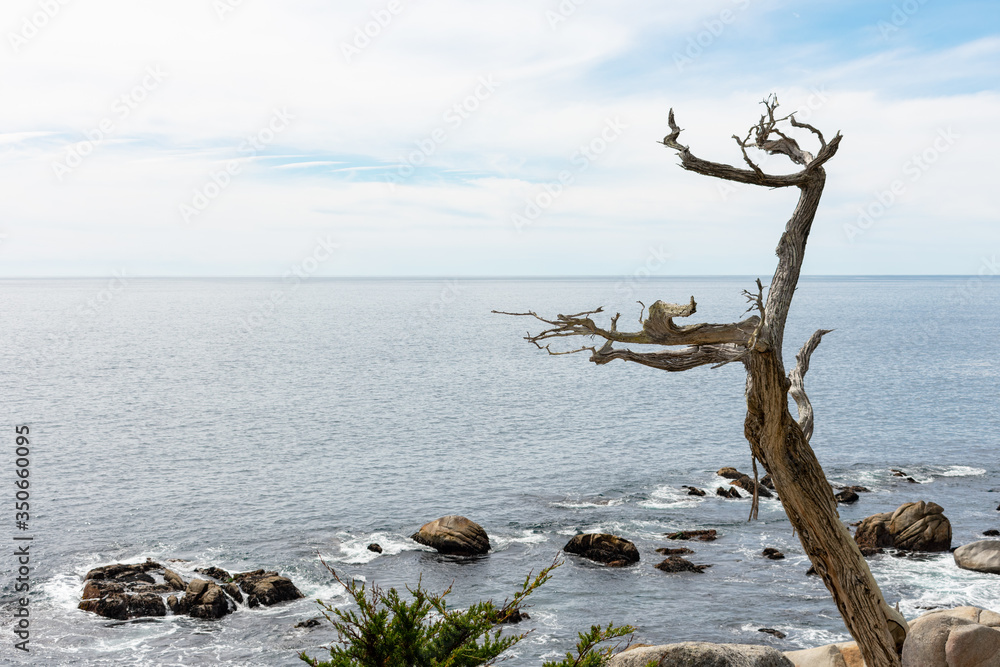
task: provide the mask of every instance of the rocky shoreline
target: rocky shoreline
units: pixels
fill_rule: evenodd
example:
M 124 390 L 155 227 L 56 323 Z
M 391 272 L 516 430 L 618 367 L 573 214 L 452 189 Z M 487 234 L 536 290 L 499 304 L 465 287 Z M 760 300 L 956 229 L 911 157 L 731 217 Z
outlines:
M 92 569 L 86 574 L 79 608 L 115 620 L 182 615 L 214 621 L 239 610 L 274 605 L 304 597 L 290 579 L 268 570 L 232 573 L 215 566 L 194 569 L 200 576 L 187 580 L 164 564 L 149 559 L 141 563 L 116 563 Z M 984 539 L 953 548 L 951 524 L 941 506 L 931 501 L 906 502 L 893 511 L 877 513 L 853 523 L 855 540 L 864 555 L 952 552 L 957 568 L 1000 575 L 1000 539 Z M 903 649 L 903 667 L 1000 667 L 1000 614 L 987 609 L 961 607 L 930 612 L 908 622 L 912 625 Z M 768 646 L 685 642 L 658 646 L 635 646 L 612 661 L 614 667 L 637 665 L 656 659 L 662 666 L 703 663 L 676 660 L 737 660 L 734 664 L 753 666 L 816 667 L 864 667 L 857 647 L 852 641 L 783 653 Z M 448 515 L 424 524 L 409 538 L 444 555 L 467 559 L 487 556 L 493 547 L 484 527 L 461 515 Z M 654 569 L 675 576 L 704 575 L 711 564 L 697 564 L 697 545 L 726 537 L 716 529 L 704 528 L 662 534 L 664 546 L 655 548 Z M 640 567 L 641 552 L 628 537 L 606 533 L 580 533 L 571 538 L 561 551 L 604 568 Z M 758 481 L 733 468 L 723 468 L 716 474 L 731 480 L 729 489 L 719 487 L 715 494 L 724 498 L 776 497 L 768 475 Z M 868 488 L 849 484 L 834 488 L 838 503 L 856 504 Z M 777 548 L 765 547 L 758 557 L 777 561 L 786 558 Z M 689 495 L 706 496 L 709 492 L 694 486 L 681 486 Z M 295 627 L 312 628 L 322 624 L 312 618 Z M 770 628 L 758 629 L 782 640 L 784 633 Z M 370 543 L 366 549 L 377 554 L 384 553 L 380 544 Z M 999 537 L 1000 531 L 985 530 L 983 537 Z M 893 471 L 894 475 L 918 483 L 901 471 Z

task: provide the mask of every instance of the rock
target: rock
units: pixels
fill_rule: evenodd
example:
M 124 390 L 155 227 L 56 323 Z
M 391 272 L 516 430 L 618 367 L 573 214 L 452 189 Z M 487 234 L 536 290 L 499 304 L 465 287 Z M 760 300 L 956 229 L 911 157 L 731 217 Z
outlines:
M 954 560 L 959 568 L 980 572 L 996 574 L 1000 574 L 1000 540 L 983 540 L 960 546 L 953 552 Z
M 838 645 L 834 644 L 802 650 L 783 653 L 796 667 L 849 667 L 842 655 Z
M 816 571 L 815 566 L 810 566 L 810 568 L 806 571 L 806 575 L 809 576 L 814 576 L 812 575 L 818 576 L 818 572 Z
M 1000 536 L 1000 530 L 994 529 L 990 529 L 983 531 L 982 535 L 987 536 Z
M 726 498 L 733 498 L 737 499 L 742 498 L 741 494 L 734 488 L 726 489 L 722 487 L 718 487 L 716 491 L 716 495 Z
M 514 610 L 505 617 L 497 621 L 497 624 L 513 624 L 520 623 L 521 621 L 530 619 L 530 615 L 526 612 L 519 610 Z
M 632 542 L 626 539 L 608 534 L 596 533 L 590 534 L 575 535 L 563 548 L 564 551 L 598 562 L 609 564 L 619 561 L 623 561 L 627 564 L 638 562 L 640 558 L 638 550 Z
M 644 667 L 651 662 L 662 667 L 794 667 L 792 662 L 772 647 L 753 645 L 729 644 L 715 644 L 704 642 L 683 642 L 683 643 L 635 648 L 615 655 L 606 663 L 607 667 Z
M 776 490 L 771 476 L 769 473 L 764 475 L 764 477 L 760 479 L 760 483 L 764 486 L 771 490 Z
M 910 623 L 910 631 L 903 646 L 902 667 L 1000 667 L 1000 614 L 976 607 L 966 606 L 952 609 L 938 610 L 924 615 Z
M 229 598 L 218 584 L 199 579 L 194 579 L 189 584 L 185 592 L 184 598 L 180 601 L 178 606 L 191 616 L 196 618 L 213 619 L 221 618 L 235 610 L 235 604 Z
M 211 566 L 206 568 L 195 568 L 195 572 L 205 575 L 222 582 L 227 582 L 232 580 L 232 575 L 224 569 L 215 566 Z
M 859 500 L 859 496 L 853 491 L 846 489 L 835 494 L 835 498 L 839 504 L 853 504 Z
M 773 560 L 779 560 L 785 558 L 784 554 L 775 548 L 768 547 L 762 551 L 762 555 L 767 558 Z
M 171 570 L 164 568 L 164 577 L 167 583 L 171 588 L 172 590 L 181 591 L 186 589 L 187 585 L 179 575 Z
M 631 564 L 625 560 L 620 559 L 618 560 L 611 561 L 607 563 L 606 562 L 606 566 L 615 568 L 627 566 Z
M 1000 631 L 980 624 L 955 628 L 950 632 L 945 645 L 945 654 L 948 664 L 958 667 L 972 666 L 979 667 L 1000 667 Z
M 367 546 L 367 550 L 377 553 L 383 553 L 383 549 L 380 545 L 376 543 L 372 543 Z
M 681 531 L 665 534 L 668 539 L 675 540 L 687 540 L 714 541 L 717 537 L 717 531 L 712 528 L 707 530 L 699 530 Z
M 155 593 L 134 593 L 126 583 L 101 579 L 87 580 L 78 609 L 89 611 L 105 617 L 120 620 L 150 616 L 166 616 L 166 607 L 162 597 Z
M 861 553 L 864 557 L 868 557 L 885 553 L 884 549 L 880 547 L 874 547 L 862 545 L 859 545 L 859 549 Z
M 906 481 L 909 483 L 918 484 L 921 482 L 919 482 L 912 477 L 906 477 Z
M 996 509 L 996 511 L 1000 511 L 1000 505 L 998 505 Z
M 746 475 L 734 468 L 730 467 L 725 467 L 717 471 L 716 475 L 729 479 L 738 479 Z
M 692 554 L 695 552 L 688 548 L 683 547 L 679 548 L 657 548 L 655 551 L 660 554 L 669 556 L 670 555 L 683 555 Z
M 890 469 L 892 476 L 901 477 L 907 477 L 906 473 L 900 470 L 896 469 Z
M 421 544 L 431 547 L 444 554 L 468 556 L 487 554 L 490 549 L 490 542 L 486 531 L 478 524 L 464 517 L 456 515 L 449 515 L 427 523 L 410 537 Z
M 244 600 L 241 591 L 235 583 L 230 582 L 222 585 L 221 587 L 236 603 L 243 603 Z
M 272 571 L 258 570 L 254 571 L 235 574 L 233 579 L 247 596 L 247 605 L 252 608 L 259 606 L 270 606 L 282 602 L 302 598 L 302 594 L 293 584 L 291 580 Z
M 759 628 L 758 631 L 764 633 L 770 634 L 780 639 L 786 638 L 787 634 L 776 629 L 770 628 Z
M 167 597 L 166 604 L 168 609 L 174 614 L 178 614 L 179 601 L 176 595 L 171 595 Z
M 682 488 L 689 490 L 687 495 L 700 496 L 705 496 L 706 492 L 703 490 L 696 487 L 690 486 L 682 486 Z
M 707 568 L 712 565 L 696 565 L 689 561 L 679 556 L 671 556 L 653 567 L 668 573 L 689 571 L 691 572 L 702 573 Z
M 741 488 L 753 494 L 756 485 L 758 497 L 768 498 L 772 498 L 773 494 L 765 487 L 763 485 L 758 483 L 755 485 L 754 481 L 748 475 L 745 475 L 729 483 L 732 485 Z
M 294 625 L 295 628 L 310 628 L 317 627 L 321 624 L 319 618 L 314 618 L 299 622 Z
M 869 493 L 871 490 L 863 486 L 852 485 L 848 486 L 842 486 L 836 487 L 843 491 L 850 491 L 856 493 Z
M 916 503 L 906 503 L 891 513 L 881 513 L 865 518 L 859 526 L 855 535 L 855 539 L 859 546 L 871 548 L 886 547 L 915 551 L 937 552 L 949 550 L 951 545 L 951 526 L 940 505 L 921 501 Z

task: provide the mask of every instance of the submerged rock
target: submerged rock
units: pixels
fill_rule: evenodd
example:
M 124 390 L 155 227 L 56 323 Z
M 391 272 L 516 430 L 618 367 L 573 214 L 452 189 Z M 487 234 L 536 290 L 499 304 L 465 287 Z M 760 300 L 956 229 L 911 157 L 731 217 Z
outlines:
M 758 497 L 771 498 L 774 496 L 766 487 L 759 483 L 755 484 L 754 480 L 747 475 L 743 475 L 740 477 L 730 482 L 731 485 L 739 487 L 752 494 L 756 487 Z
M 222 582 L 227 582 L 232 580 L 232 575 L 224 569 L 215 566 L 211 566 L 206 568 L 195 568 L 195 572 L 205 575 Z
M 688 540 L 713 541 L 718 538 L 716 529 L 708 529 L 706 530 L 697 530 L 681 531 L 665 534 L 668 539 L 675 540 Z
M 424 525 L 410 537 L 421 544 L 431 547 L 444 554 L 468 556 L 481 555 L 488 553 L 490 549 L 490 542 L 486 531 L 478 524 L 462 516 L 456 515 L 447 515 Z
M 1000 540 L 983 540 L 960 546 L 954 551 L 953 556 L 957 566 L 963 569 L 987 573 L 1000 574 Z
M 770 628 L 759 628 L 758 631 L 764 633 L 771 634 L 779 639 L 783 639 L 787 637 L 786 633 L 776 629 Z
M 680 548 L 657 548 L 655 551 L 660 554 L 669 556 L 670 555 L 684 555 L 696 553 L 693 550 L 685 547 Z
M 983 531 L 982 535 L 987 536 L 1000 536 L 1000 530 L 994 529 L 990 529 Z
M 689 572 L 701 573 L 712 565 L 697 565 L 679 556 L 671 556 L 654 566 L 657 569 L 669 573 L 691 571 Z
M 699 496 L 705 496 L 706 492 L 699 488 L 691 486 L 686 486 L 686 485 L 681 487 L 688 490 L 688 495 Z
M 785 558 L 784 554 L 775 548 L 769 547 L 762 550 L 762 555 L 767 558 L 773 560 L 779 560 Z
M 915 503 L 906 503 L 892 512 L 881 513 L 865 518 L 858 527 L 855 538 L 859 546 L 871 548 L 887 547 L 915 551 L 936 552 L 949 550 L 951 545 L 951 528 L 950 523 L 943 513 L 943 508 L 935 503 L 927 503 L 922 501 Z
M 372 543 L 367 546 L 367 550 L 376 553 L 383 553 L 383 549 L 378 543 Z
M 723 487 L 718 487 L 715 494 L 724 498 L 730 498 L 737 499 L 742 498 L 741 494 L 734 488 L 727 489 Z
M 631 541 L 611 534 L 596 533 L 576 535 L 563 547 L 563 551 L 581 556 L 590 560 L 616 566 L 621 566 L 638 562 L 640 558 L 638 550 Z

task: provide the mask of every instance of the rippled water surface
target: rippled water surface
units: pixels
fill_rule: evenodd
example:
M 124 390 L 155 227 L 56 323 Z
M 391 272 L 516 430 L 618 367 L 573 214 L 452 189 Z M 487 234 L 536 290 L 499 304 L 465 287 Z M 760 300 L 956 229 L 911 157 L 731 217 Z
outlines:
M 635 541 L 643 559 L 637 567 L 610 570 L 570 558 L 532 599 L 530 634 L 507 665 L 536 665 L 571 648 L 578 631 L 598 622 L 633 623 L 643 643 L 700 640 L 761 643 L 788 650 L 847 638 L 835 607 L 815 577 L 777 501 L 763 500 L 759 521 L 746 523 L 750 501 L 686 496 L 682 484 L 712 489 L 726 482 L 714 474 L 723 465 L 750 470 L 749 449 L 742 435 L 744 373 L 738 365 L 673 374 L 619 362 L 596 368 L 584 355 L 549 356 L 520 339 L 533 322 L 491 314 L 491 309 L 564 314 L 599 307 L 622 312 L 620 328 L 638 327 L 639 301 L 698 301 L 697 322 L 740 320 L 750 278 L 649 279 L 635 288 L 615 279 L 519 280 L 310 280 L 297 287 L 264 280 L 131 280 L 114 292 L 99 280 L 0 280 L 0 357 L 8 478 L 12 478 L 14 424 L 32 426 L 33 561 L 32 662 L 59 665 L 294 665 L 301 650 L 317 656 L 335 637 L 326 624 L 311 630 L 292 626 L 317 614 L 316 597 L 343 603 L 343 593 L 320 566 L 319 554 L 345 573 L 397 588 L 418 579 L 435 591 L 454 583 L 453 604 L 509 596 L 528 572 L 544 567 L 577 532 L 608 531 Z M 840 513 L 849 522 L 920 498 L 943 505 L 958 546 L 1000 525 L 999 282 L 963 278 L 811 278 L 801 282 L 786 335 L 787 361 L 815 328 L 835 329 L 816 351 L 806 384 L 817 414 L 813 446 L 831 481 L 873 489 Z M 296 581 L 307 599 L 263 610 L 243 610 L 214 623 L 179 616 L 121 624 L 76 610 L 85 571 L 99 564 L 147 559 L 181 558 L 182 576 L 210 563 L 231 570 L 276 569 Z M 906 558 L 880 556 L 869 560 L 888 600 L 909 616 L 937 607 L 972 604 L 1000 609 L 1000 577 L 963 572 L 945 554 Z M 436 555 L 406 537 L 427 521 L 452 512 L 469 516 L 488 530 L 494 549 L 486 558 L 463 561 Z M 668 575 L 653 569 L 665 531 L 715 527 L 721 539 L 695 546 L 694 562 L 712 564 L 705 574 Z M 10 641 L 13 557 L 0 558 L 4 639 L 0 660 L 18 660 Z M 782 562 L 759 557 L 766 545 L 785 552 Z M 903 469 L 921 485 L 890 476 L 889 467 Z M 788 633 L 783 641 L 756 631 L 762 626 Z M 384 546 L 381 556 L 364 548 L 372 541 Z M 13 538 L 13 511 L 3 532 Z

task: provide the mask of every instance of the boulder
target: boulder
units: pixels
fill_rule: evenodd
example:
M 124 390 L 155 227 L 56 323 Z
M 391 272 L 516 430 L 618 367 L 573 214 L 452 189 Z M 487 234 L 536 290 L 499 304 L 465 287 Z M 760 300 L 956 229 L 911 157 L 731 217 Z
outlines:
M 755 484 L 754 480 L 747 475 L 742 475 L 742 476 L 730 482 L 730 485 L 739 487 L 752 494 L 756 486 L 758 497 L 771 498 L 774 496 L 766 487 L 759 483 Z
M 205 575 L 222 582 L 227 582 L 232 580 L 232 575 L 227 571 L 221 568 L 215 566 L 211 566 L 206 568 L 195 568 L 195 572 Z
M 707 530 L 699 530 L 681 531 L 665 534 L 668 539 L 675 540 L 687 540 L 714 541 L 717 537 L 717 531 L 712 528 Z
M 689 561 L 679 556 L 671 556 L 653 567 L 667 573 L 691 571 L 690 572 L 702 573 L 707 568 L 712 565 L 696 565 Z
M 1000 615 L 974 607 L 960 607 L 955 609 L 941 610 L 927 614 L 910 623 L 910 631 L 903 646 L 902 657 L 902 667 L 1000 667 L 1000 631 L 995 626 L 1000 623 Z
M 845 489 L 835 494 L 835 498 L 839 504 L 853 504 L 859 500 L 859 496 L 853 490 Z
M 738 479 L 746 475 L 734 468 L 730 467 L 725 467 L 717 471 L 716 475 L 729 479 Z
M 272 571 L 258 570 L 254 571 L 235 574 L 233 580 L 247 596 L 247 605 L 252 608 L 259 606 L 270 606 L 282 602 L 302 598 L 303 594 L 294 586 L 291 580 Z
M 101 579 L 94 579 L 86 582 L 78 609 L 95 613 L 104 617 L 120 620 L 151 616 L 166 616 L 166 607 L 162 597 L 156 593 L 148 592 L 137 593 L 126 583 Z
M 687 495 L 700 496 L 705 496 L 706 492 L 699 488 L 691 486 L 685 486 L 687 485 L 681 487 L 688 490 Z
M 905 550 L 930 552 L 949 551 L 951 544 L 951 528 L 950 523 L 943 513 L 943 508 L 937 504 L 921 502 L 903 504 L 893 512 L 881 513 L 865 518 L 858 527 L 855 538 L 859 546 L 871 548 L 887 547 Z
M 187 585 L 179 575 L 171 570 L 164 568 L 164 578 L 167 584 L 170 585 L 171 589 L 177 591 L 181 591 L 186 589 Z
M 468 556 L 487 554 L 490 549 L 490 542 L 486 531 L 478 524 L 464 517 L 456 515 L 449 515 L 427 523 L 410 537 L 421 544 L 431 547 L 444 554 Z
M 1000 536 L 1000 530 L 994 529 L 988 529 L 981 533 L 985 536 Z
M 838 645 L 832 644 L 813 648 L 783 653 L 796 667 L 849 667 L 842 654 Z
M 683 642 L 683 643 L 636 648 L 616 654 L 606 663 L 607 667 L 645 667 L 651 662 L 659 667 L 794 667 L 793 663 L 774 648 L 755 645 L 727 644 L 715 644 L 704 642 Z
M 375 543 L 370 543 L 372 544 L 367 545 L 367 550 L 376 553 L 383 553 L 383 549 L 379 544 Z
M 193 617 L 207 619 L 218 619 L 234 611 L 236 607 L 235 602 L 231 600 L 217 583 L 199 579 L 193 579 L 188 585 L 184 597 L 178 602 L 178 608 Z
M 957 566 L 963 569 L 987 573 L 1000 574 L 1000 540 L 983 540 L 964 545 L 957 548 L 953 554 Z
M 734 488 L 727 489 L 722 487 L 718 487 L 715 494 L 724 498 L 732 498 L 737 499 L 742 498 L 741 494 Z
M 779 560 L 785 558 L 784 554 L 775 548 L 769 547 L 762 550 L 762 555 L 767 558 L 773 560 Z
M 576 535 L 564 546 L 563 550 L 597 562 L 609 564 L 622 560 L 626 564 L 638 562 L 640 558 L 638 550 L 632 542 L 626 539 L 608 534 L 597 533 Z

